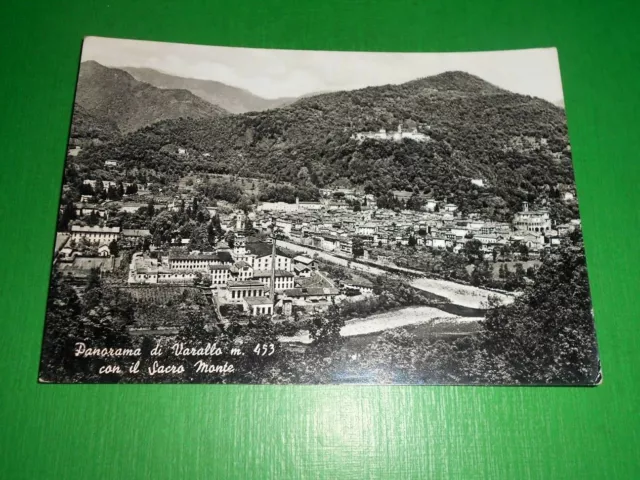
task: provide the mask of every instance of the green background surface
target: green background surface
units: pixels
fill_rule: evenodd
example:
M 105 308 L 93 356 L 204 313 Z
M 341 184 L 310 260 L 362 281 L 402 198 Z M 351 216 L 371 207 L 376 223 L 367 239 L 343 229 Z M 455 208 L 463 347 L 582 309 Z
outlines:
M 173 2 L 161 0 L 10 1 L 0 3 L 0 325 L 0 479 L 234 479 L 503 478 L 507 479 L 640 478 L 640 346 L 638 330 L 640 163 L 640 115 L 639 92 L 640 38 L 638 2 L 488 0 L 472 2 L 325 0 L 307 4 L 294 0 L 243 2 L 200 0 Z M 276 386 L 40 385 L 36 382 L 59 191 L 82 38 L 87 35 L 108 36 L 203 44 L 308 49 L 399 51 L 455 51 L 557 46 L 559 51 L 605 382 L 597 388 Z

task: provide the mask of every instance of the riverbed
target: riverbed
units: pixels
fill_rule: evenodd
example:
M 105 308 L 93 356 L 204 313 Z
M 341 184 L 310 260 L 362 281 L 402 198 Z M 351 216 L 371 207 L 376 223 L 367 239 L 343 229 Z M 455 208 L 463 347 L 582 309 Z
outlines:
M 486 309 L 489 296 L 494 296 L 501 300 L 503 304 L 508 304 L 513 302 L 514 296 L 459 283 L 440 279 L 419 278 L 412 281 L 411 284 L 415 288 L 435 294 L 448 299 L 451 303 L 465 307 L 476 309 Z
M 422 307 L 408 307 L 397 310 L 377 314 L 361 319 L 354 319 L 347 321 L 345 326 L 341 330 L 341 336 L 346 337 L 362 335 L 366 335 L 396 328 L 427 323 L 434 325 L 439 323 L 464 322 L 479 322 L 484 317 L 464 317 L 452 314 L 433 307 L 420 306 Z M 291 342 L 308 344 L 312 341 L 307 331 L 302 331 L 298 335 L 287 337 L 281 337 L 279 341 L 288 343 Z

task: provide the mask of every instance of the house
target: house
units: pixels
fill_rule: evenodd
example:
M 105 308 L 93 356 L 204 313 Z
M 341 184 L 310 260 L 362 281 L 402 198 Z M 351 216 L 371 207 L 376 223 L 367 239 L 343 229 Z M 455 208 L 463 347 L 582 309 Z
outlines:
M 104 164 L 106 168 L 107 167 L 116 167 L 117 165 L 117 161 L 111 160 L 106 160 Z
M 71 238 L 76 241 L 85 240 L 91 242 L 108 243 L 113 240 L 117 240 L 120 235 L 120 227 L 79 226 L 73 225 L 71 228 Z
M 471 183 L 474 185 L 481 187 L 484 187 L 484 180 L 480 179 L 471 179 Z
M 80 146 L 77 145 L 72 148 L 68 150 L 68 155 L 71 156 L 75 157 L 80 153 L 82 149 Z
M 296 275 L 304 277 L 310 277 L 314 269 L 316 269 L 316 261 L 312 259 L 305 256 L 300 255 L 293 258 L 293 268 Z
M 81 195 L 80 203 L 88 203 L 92 201 L 93 199 L 93 195 Z
M 263 296 L 261 297 L 246 297 L 242 299 L 243 311 L 248 312 L 251 316 L 264 315 L 273 315 L 273 305 L 272 300 L 268 297 Z
M 109 257 L 111 254 L 109 247 L 107 244 L 103 244 L 98 247 L 98 256 L 103 257 Z
M 358 277 L 353 277 L 352 279 L 344 280 L 342 283 L 343 286 L 347 288 L 359 290 L 361 294 L 372 294 L 374 286 L 372 282 L 364 278 Z

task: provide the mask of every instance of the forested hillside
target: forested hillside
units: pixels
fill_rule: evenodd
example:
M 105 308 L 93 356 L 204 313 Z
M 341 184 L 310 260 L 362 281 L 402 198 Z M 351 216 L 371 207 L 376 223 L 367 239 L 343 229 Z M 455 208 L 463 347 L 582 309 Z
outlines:
M 107 120 L 98 118 L 91 114 L 80 105 L 74 104 L 72 123 L 70 135 L 70 143 L 76 145 L 88 145 L 94 143 L 108 142 L 115 139 L 122 134 L 114 122 Z
M 101 121 L 114 123 L 123 132 L 129 132 L 161 120 L 181 118 L 212 118 L 227 113 L 224 109 L 209 103 L 186 90 L 170 89 L 161 89 L 135 79 L 128 73 L 122 70 L 106 67 L 94 61 L 89 61 L 81 63 L 75 102 Z
M 557 185 L 573 185 L 573 171 L 564 110 L 544 100 L 507 92 L 464 72 L 449 72 L 401 84 L 324 94 L 301 99 L 286 107 L 265 111 L 203 120 L 183 119 L 166 121 L 140 129 L 111 144 L 91 148 L 77 158 L 81 168 L 89 168 L 107 159 L 118 159 L 126 168 L 153 174 L 159 180 L 193 171 L 234 173 L 241 168 L 244 174 L 301 183 L 310 182 L 321 187 L 342 179 L 376 194 L 394 189 L 411 190 L 458 204 L 463 212 L 479 211 L 494 219 L 509 219 L 523 201 L 539 202 L 546 198 L 556 219 L 564 220 L 574 215 L 575 206 L 566 206 L 558 197 Z M 360 142 L 351 138 L 353 133 L 366 131 L 395 130 L 399 123 L 430 136 L 430 142 L 418 142 L 406 139 L 400 142 L 371 140 Z M 167 147 L 177 145 L 190 149 L 191 155 L 178 157 Z M 471 179 L 483 179 L 484 188 L 471 184 Z

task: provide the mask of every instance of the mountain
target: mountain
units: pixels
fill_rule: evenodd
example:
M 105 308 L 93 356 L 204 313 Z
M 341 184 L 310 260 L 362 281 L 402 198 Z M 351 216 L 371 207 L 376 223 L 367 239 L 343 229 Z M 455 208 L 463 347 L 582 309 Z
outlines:
M 186 90 L 174 89 L 161 89 L 135 79 L 128 73 L 119 69 L 106 67 L 94 61 L 89 61 L 81 63 L 75 102 L 87 112 L 100 120 L 114 123 L 123 132 L 129 132 L 162 120 L 181 118 L 209 119 L 226 114 L 226 110 L 205 101 Z
M 242 170 L 242 175 L 296 183 L 310 182 L 320 187 L 345 182 L 380 195 L 395 190 L 408 190 L 457 204 L 462 212 L 478 212 L 497 220 L 509 220 L 524 200 L 532 203 L 546 200 L 556 220 L 569 218 L 576 213 L 559 199 L 558 185 L 574 185 L 573 172 L 564 110 L 542 99 L 511 93 L 464 72 L 449 72 L 397 85 L 389 85 L 323 94 L 301 99 L 286 107 L 207 120 L 171 120 L 142 129 L 107 146 L 96 147 L 86 152 L 84 168 L 88 171 L 106 158 L 122 158 L 124 167 L 152 171 L 160 182 L 187 172 L 235 173 Z M 405 128 L 414 128 L 430 137 L 430 141 L 422 142 L 406 139 L 399 142 L 368 139 L 361 142 L 351 137 L 356 133 L 395 130 L 401 123 Z M 184 158 L 167 154 L 164 145 L 180 145 L 208 156 Z M 483 179 L 485 187 L 472 184 L 471 179 Z
M 136 79 L 162 89 L 182 89 L 187 90 L 199 97 L 232 113 L 243 113 L 253 111 L 261 111 L 283 106 L 294 102 L 295 98 L 266 99 L 258 96 L 246 90 L 215 81 L 180 77 L 172 75 L 148 68 L 125 67 L 122 69 L 129 73 Z
M 119 137 L 121 133 L 115 122 L 105 119 L 99 118 L 93 115 L 80 105 L 74 103 L 74 106 L 69 143 L 73 145 L 84 145 L 111 141 Z

